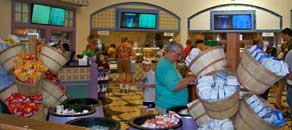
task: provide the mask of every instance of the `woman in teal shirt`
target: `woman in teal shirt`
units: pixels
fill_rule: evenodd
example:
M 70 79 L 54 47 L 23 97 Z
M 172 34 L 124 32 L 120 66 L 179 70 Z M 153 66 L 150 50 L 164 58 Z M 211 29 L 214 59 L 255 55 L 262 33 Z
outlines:
M 188 91 L 187 86 L 190 82 L 195 81 L 195 76 L 188 77 L 183 79 L 179 72 L 177 70 L 175 66 L 176 61 L 180 60 L 183 56 L 183 48 L 181 44 L 175 42 L 171 42 L 167 47 L 165 50 L 165 54 L 159 59 L 155 72 L 156 94 L 156 102 L 159 113 L 164 114 L 169 108 L 177 106 L 186 106 L 188 102 Z

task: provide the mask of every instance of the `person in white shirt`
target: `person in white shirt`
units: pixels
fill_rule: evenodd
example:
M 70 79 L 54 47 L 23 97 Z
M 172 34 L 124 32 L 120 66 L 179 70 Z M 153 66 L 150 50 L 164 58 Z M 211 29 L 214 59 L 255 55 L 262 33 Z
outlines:
M 141 113 L 142 115 L 147 114 L 152 114 L 154 113 L 155 105 L 155 73 L 152 69 L 152 61 L 149 59 L 147 59 L 143 61 L 143 68 L 145 72 L 144 75 L 144 79 L 142 84 L 138 86 L 142 86 L 142 87 L 144 90 L 144 96 L 143 107 Z

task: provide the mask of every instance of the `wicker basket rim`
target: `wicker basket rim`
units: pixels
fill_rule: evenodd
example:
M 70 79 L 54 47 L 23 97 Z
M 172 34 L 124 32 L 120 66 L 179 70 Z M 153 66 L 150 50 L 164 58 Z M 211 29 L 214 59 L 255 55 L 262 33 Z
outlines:
M 55 48 L 48 45 L 45 45 L 41 48 L 46 47 L 56 52 L 62 56 L 67 60 L 68 60 L 67 56 L 63 53 L 62 53 L 58 50 Z
M 20 43 L 12 46 L 11 46 L 8 48 L 0 52 L 0 56 L 1 55 L 12 48 L 14 48 L 20 46 L 24 47 L 24 44 Z
M 214 50 L 221 49 L 223 49 L 223 47 L 212 47 L 202 52 L 192 60 L 189 66 L 191 66 L 200 58 L 204 55 Z

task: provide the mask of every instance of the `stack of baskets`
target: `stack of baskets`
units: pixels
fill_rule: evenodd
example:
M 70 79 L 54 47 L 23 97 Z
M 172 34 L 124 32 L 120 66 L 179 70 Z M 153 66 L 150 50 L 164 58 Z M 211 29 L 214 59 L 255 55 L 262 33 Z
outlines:
M 254 130 L 258 129 L 265 130 L 273 130 L 281 128 L 279 127 L 273 126 L 259 117 L 257 115 L 246 103 L 247 95 L 243 96 L 241 101 L 239 95 L 240 90 L 238 89 L 233 95 L 226 99 L 220 102 L 208 102 L 204 100 L 199 97 L 199 100 L 194 101 L 190 103 L 189 110 L 192 116 L 200 126 L 204 122 L 210 118 L 217 119 L 224 119 L 228 118 L 232 120 L 234 125 L 237 130 Z M 244 87 L 244 91 L 248 91 L 255 94 L 261 94 L 263 93 L 283 77 L 277 75 L 271 72 L 264 67 L 260 64 L 252 57 L 247 49 L 246 49 L 241 59 L 239 66 L 235 75 L 236 75 L 240 83 Z M 200 76 L 207 75 L 218 70 L 223 69 L 226 62 L 224 51 L 219 48 L 212 48 L 205 51 L 195 58 L 191 63 L 189 69 L 196 75 Z
M 43 99 L 44 99 L 40 110 L 35 115 L 30 118 L 32 118 L 40 120 L 46 120 L 46 116 L 49 107 L 55 106 L 60 104 L 67 99 L 68 99 L 68 97 L 60 88 L 60 87 L 55 84 L 51 81 L 49 80 L 45 80 L 41 77 L 39 80 L 31 84 L 29 84 L 19 81 L 15 80 L 17 82 L 0 91 L 0 97 L 4 100 L 8 98 L 11 94 L 16 92 L 20 93 L 25 96 L 32 96 L 37 93 L 43 94 L 42 95 Z M 67 61 L 67 57 L 56 49 L 52 48 L 48 46 L 44 46 L 41 50 L 41 54 L 37 58 L 44 64 L 55 74 L 65 65 Z M 0 53 L 0 63 L 3 67 L 5 71 L 9 74 L 14 70 L 13 66 L 13 62 L 18 56 L 21 52 L 25 52 L 25 48 L 23 44 L 19 44 L 12 46 L 1 52 Z

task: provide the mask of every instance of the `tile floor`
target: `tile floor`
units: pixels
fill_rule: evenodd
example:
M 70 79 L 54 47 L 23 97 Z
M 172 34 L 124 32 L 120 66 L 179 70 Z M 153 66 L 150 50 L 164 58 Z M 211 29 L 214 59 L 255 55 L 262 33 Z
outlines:
M 126 130 L 128 127 L 127 123 L 129 119 L 140 115 L 140 111 L 142 107 L 143 96 L 143 92 L 141 91 L 133 91 L 126 93 L 120 93 L 119 86 L 118 84 L 114 83 L 110 83 L 110 90 L 109 92 L 104 94 L 105 97 L 103 101 L 105 103 L 104 108 L 106 117 L 108 117 L 118 121 L 121 123 L 121 130 Z M 283 104 L 284 108 L 283 106 L 282 112 L 283 112 L 287 122 L 286 125 L 280 130 L 292 130 L 291 124 L 291 120 L 288 117 L 289 113 L 288 112 L 289 110 L 288 105 L 286 102 L 286 96 L 287 92 L 283 92 L 283 98 L 282 96 Z M 275 91 L 275 87 L 270 90 L 268 101 L 273 105 L 274 105 L 275 101 L 274 97 Z

